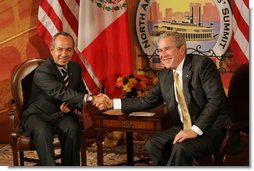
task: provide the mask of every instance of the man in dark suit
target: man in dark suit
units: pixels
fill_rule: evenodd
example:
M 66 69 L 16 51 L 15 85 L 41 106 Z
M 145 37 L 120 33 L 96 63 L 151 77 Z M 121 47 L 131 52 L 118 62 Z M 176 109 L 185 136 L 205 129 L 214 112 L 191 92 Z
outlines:
M 51 44 L 50 51 L 52 56 L 42 64 L 36 68 L 33 79 L 31 94 L 29 98 L 27 108 L 23 110 L 20 126 L 21 130 L 32 138 L 40 160 L 40 165 L 46 166 L 55 165 L 53 141 L 54 134 L 58 134 L 59 139 L 61 143 L 61 159 L 62 165 L 74 166 L 80 165 L 80 156 L 79 156 L 81 140 L 81 127 L 79 123 L 79 113 L 82 109 L 83 104 L 89 101 L 96 103 L 102 100 L 106 96 L 95 96 L 89 95 L 83 82 L 81 74 L 81 66 L 77 63 L 71 60 L 74 53 L 74 41 L 71 35 L 65 32 L 60 32 L 53 36 Z
M 158 105 L 165 103 L 172 119 L 173 125 L 170 129 L 163 131 L 152 136 L 145 142 L 145 147 L 153 161 L 158 165 L 184 166 L 192 164 L 193 159 L 204 156 L 215 150 L 219 145 L 223 136 L 223 129 L 228 121 L 230 121 L 229 112 L 230 114 L 230 108 L 225 94 L 220 76 L 216 66 L 210 58 L 196 55 L 186 55 L 187 48 L 185 40 L 183 36 L 176 32 L 166 32 L 159 37 L 158 42 L 158 49 L 160 58 L 165 67 L 158 74 L 158 83 L 148 92 L 147 96 L 143 97 L 121 99 L 113 99 L 110 106 L 97 106 L 101 109 L 105 109 L 109 108 L 120 109 L 124 112 L 138 111 L 152 108 Z M 190 118 L 189 122 L 189 126 L 183 126 L 185 121 L 183 113 L 185 112 L 180 104 L 177 87 L 176 83 L 173 76 L 175 72 L 179 75 L 180 83 L 187 108 L 188 117 Z

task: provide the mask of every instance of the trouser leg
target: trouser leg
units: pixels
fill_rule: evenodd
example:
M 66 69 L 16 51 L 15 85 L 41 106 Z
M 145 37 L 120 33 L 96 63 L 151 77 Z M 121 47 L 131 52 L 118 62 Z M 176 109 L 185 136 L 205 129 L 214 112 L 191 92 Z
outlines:
M 71 166 L 80 166 L 80 155 L 81 135 L 81 127 L 79 124 L 78 118 L 77 118 L 74 116 L 70 115 L 63 118 L 62 118 L 59 124 L 59 139 L 61 142 L 61 147 L 62 161 L 62 165 Z
M 31 137 L 35 146 L 35 148 L 38 154 L 40 161 L 40 165 L 45 166 L 53 166 L 55 165 L 55 161 L 54 157 L 55 157 L 54 153 L 53 138 L 54 137 L 53 133 L 53 129 L 51 125 L 49 123 L 42 120 L 37 116 L 35 115 L 29 117 L 26 124 L 29 130 L 30 128 L 31 132 Z
M 218 146 L 219 143 L 222 136 L 222 132 L 218 130 L 214 131 L 211 131 L 206 134 L 197 137 L 193 139 L 188 139 L 180 143 L 176 143 L 176 144 L 172 146 L 172 151 L 169 159 L 167 163 L 167 165 L 172 166 L 191 166 L 192 164 L 193 159 L 196 159 L 210 154 L 215 151 Z
M 152 136 L 147 140 L 145 144 L 145 148 L 153 162 L 158 165 L 166 165 L 170 156 L 172 143 L 175 136 L 180 130 L 179 128 L 175 127 L 171 128 L 171 129 L 163 131 Z

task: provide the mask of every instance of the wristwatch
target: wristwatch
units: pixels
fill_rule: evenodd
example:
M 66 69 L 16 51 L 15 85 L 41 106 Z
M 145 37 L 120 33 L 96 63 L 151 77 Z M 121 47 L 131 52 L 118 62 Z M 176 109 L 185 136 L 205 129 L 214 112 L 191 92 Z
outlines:
M 88 95 L 87 102 L 92 102 L 93 100 L 93 96 L 92 95 Z

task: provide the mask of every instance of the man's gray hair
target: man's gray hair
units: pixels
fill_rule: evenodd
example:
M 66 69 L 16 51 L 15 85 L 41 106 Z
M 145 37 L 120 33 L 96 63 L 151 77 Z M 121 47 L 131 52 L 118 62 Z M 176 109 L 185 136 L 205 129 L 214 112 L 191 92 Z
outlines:
M 184 38 L 183 34 L 177 33 L 179 32 L 167 31 L 160 35 L 157 41 L 158 42 L 162 39 L 168 37 L 172 37 L 170 36 L 174 37 L 177 49 L 178 47 L 179 49 L 182 45 L 186 45 L 185 36 Z

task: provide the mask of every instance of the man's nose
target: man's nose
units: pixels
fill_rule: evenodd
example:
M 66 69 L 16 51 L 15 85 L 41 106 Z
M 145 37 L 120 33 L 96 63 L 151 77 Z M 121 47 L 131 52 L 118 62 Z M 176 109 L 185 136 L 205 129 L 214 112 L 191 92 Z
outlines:
M 162 50 L 161 52 L 160 50 L 160 56 L 162 57 L 166 56 L 166 50 Z
M 159 55 L 161 60 L 163 59 L 165 55 L 162 53 Z
M 67 55 L 68 53 L 67 49 L 63 49 L 62 54 L 63 55 Z

